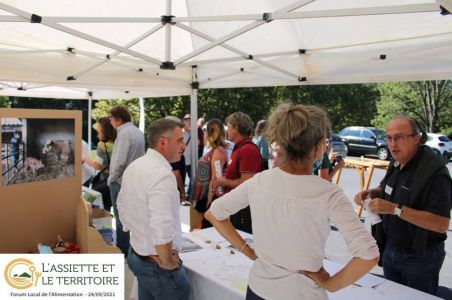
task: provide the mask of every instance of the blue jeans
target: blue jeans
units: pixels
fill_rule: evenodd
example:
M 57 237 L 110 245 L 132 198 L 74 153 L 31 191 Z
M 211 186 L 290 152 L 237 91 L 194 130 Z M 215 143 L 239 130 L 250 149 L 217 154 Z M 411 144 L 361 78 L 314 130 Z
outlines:
M 121 250 L 123 254 L 127 255 L 129 247 L 129 243 L 130 237 L 129 232 L 125 232 L 124 233 L 122 224 L 119 218 L 119 215 L 117 207 L 117 200 L 119 192 L 121 188 L 121 185 L 115 182 L 111 182 L 108 186 L 109 186 L 112 204 L 114 211 L 115 218 L 116 224 L 116 243 L 117 247 Z
M 391 245 L 387 244 L 383 253 L 383 265 L 384 277 L 390 280 L 413 288 L 436 296 L 438 286 L 439 274 L 441 268 L 445 257 L 444 242 L 443 242 L 425 251 L 424 255 L 417 255 L 395 247 Z
M 169 271 L 161 268 L 154 262 L 143 260 L 130 250 L 127 258 L 128 266 L 137 278 L 138 282 L 138 300 L 188 300 L 190 297 L 190 284 L 185 270 L 181 262 L 177 269 Z

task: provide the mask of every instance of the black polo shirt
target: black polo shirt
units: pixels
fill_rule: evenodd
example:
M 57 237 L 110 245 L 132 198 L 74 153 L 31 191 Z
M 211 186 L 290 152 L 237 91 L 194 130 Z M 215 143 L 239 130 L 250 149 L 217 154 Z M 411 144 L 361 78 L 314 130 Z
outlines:
M 400 166 L 394 167 L 394 170 L 388 179 L 385 190 L 383 187 L 383 181 L 381 184 L 384 199 L 399 204 L 407 206 L 410 201 L 415 176 L 422 176 L 422 174 L 417 174 L 416 169 L 421 157 L 419 150 L 416 155 L 412 158 L 404 168 L 400 169 Z M 446 176 L 437 176 L 433 181 L 429 193 L 427 205 L 424 210 L 437 215 L 450 218 L 451 202 L 451 194 L 449 181 Z M 413 240 L 412 234 L 409 229 L 409 223 L 394 215 L 384 214 L 382 216 L 384 229 L 388 243 L 399 248 L 407 249 L 411 249 Z M 427 249 L 432 247 L 445 240 L 448 236 L 444 233 L 438 233 L 427 230 L 428 234 L 427 241 Z

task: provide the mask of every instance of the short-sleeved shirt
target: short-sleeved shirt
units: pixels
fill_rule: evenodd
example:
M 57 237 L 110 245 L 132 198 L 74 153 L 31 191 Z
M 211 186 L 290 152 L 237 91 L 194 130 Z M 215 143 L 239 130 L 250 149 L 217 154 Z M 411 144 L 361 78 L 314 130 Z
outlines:
M 250 138 L 246 138 L 236 144 L 235 145 L 225 173 L 225 178 L 230 179 L 236 179 L 240 178 L 240 173 L 259 173 L 262 169 L 262 159 L 258 149 L 252 142 Z M 229 188 L 225 188 L 225 192 L 229 192 L 231 190 Z
M 394 167 L 394 170 L 388 179 L 386 186 L 383 191 L 382 181 L 381 185 L 384 199 L 394 203 L 401 204 L 405 206 L 409 206 L 415 176 L 422 176 L 422 174 L 417 174 L 416 169 L 421 157 L 419 152 L 400 170 L 400 166 Z M 448 178 L 444 176 L 439 176 L 433 179 L 428 198 L 427 205 L 423 210 L 443 217 L 450 218 L 451 202 L 451 189 Z M 402 249 L 411 249 L 413 240 L 409 229 L 410 223 L 394 215 L 388 214 L 383 215 L 383 226 L 388 243 Z M 433 247 L 447 238 L 446 233 L 439 233 L 428 230 L 427 244 L 427 248 Z
M 330 173 L 333 169 L 333 165 L 330 163 L 329 158 L 327 153 L 325 152 L 323 156 L 321 161 L 317 164 L 314 164 L 314 165 L 312 169 L 312 174 L 314 175 L 318 175 L 320 170 L 323 169 L 328 169 Z
M 267 141 L 264 136 L 258 136 L 253 138 L 253 142 L 259 149 L 262 159 L 267 160 L 269 159 L 269 149 Z

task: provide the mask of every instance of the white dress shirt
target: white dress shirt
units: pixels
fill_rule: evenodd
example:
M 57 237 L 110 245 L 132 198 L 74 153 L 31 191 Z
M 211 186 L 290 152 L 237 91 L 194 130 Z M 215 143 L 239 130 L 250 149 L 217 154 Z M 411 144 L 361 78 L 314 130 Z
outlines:
M 249 286 L 257 294 L 266 299 L 327 299 L 327 295 L 324 289 L 315 284 L 310 278 L 298 273 L 299 270 L 318 271 L 322 266 L 326 241 L 330 230 L 330 223 L 334 224 L 342 234 L 352 256 L 367 259 L 378 257 L 379 253 L 375 240 L 365 229 L 359 220 L 350 203 L 340 187 L 317 176 L 305 175 L 301 176 L 287 173 L 278 168 L 274 168 L 256 175 L 222 197 L 214 201 L 211 207 L 212 214 L 219 220 L 224 220 L 241 209 L 249 205 L 251 209 L 253 236 L 257 258 L 251 270 L 249 280 Z
M 172 249 L 179 251 L 182 237 L 179 211 L 179 195 L 177 188 L 176 178 L 172 172 L 169 162 L 158 152 L 152 149 L 148 149 L 147 153 L 130 164 L 125 171 L 122 179 L 122 183 L 117 203 L 120 219 L 123 225 L 124 231 L 130 231 L 130 243 L 133 249 L 140 255 L 158 255 L 154 245 L 161 245 L 166 244 L 172 241 Z

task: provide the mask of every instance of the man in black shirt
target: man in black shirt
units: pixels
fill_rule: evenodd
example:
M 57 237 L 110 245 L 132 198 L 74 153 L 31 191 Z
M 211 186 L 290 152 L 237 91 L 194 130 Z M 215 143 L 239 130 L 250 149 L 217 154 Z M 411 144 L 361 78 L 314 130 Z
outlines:
M 428 147 L 423 145 L 426 139 L 425 131 L 421 135 L 419 126 L 414 119 L 404 116 L 399 116 L 390 121 L 386 130 L 388 146 L 394 160 L 391 164 L 385 177 L 378 188 L 362 191 L 355 196 L 355 202 L 360 205 L 367 200 L 370 211 L 380 214 L 383 223 L 375 225 L 374 235 L 380 247 L 385 278 L 431 294 L 435 295 L 437 290 L 439 273 L 445 257 L 444 243 L 449 225 L 451 205 L 452 182 L 445 161 Z

